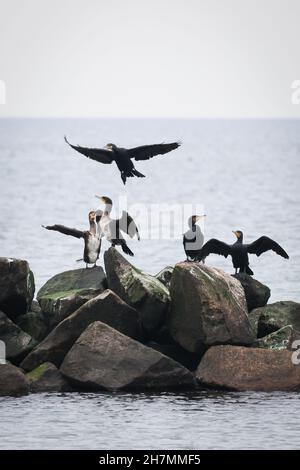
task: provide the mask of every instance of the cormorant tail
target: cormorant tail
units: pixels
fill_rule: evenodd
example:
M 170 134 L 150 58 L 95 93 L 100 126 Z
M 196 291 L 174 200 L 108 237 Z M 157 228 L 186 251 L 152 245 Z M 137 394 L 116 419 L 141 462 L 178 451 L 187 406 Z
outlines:
M 127 245 L 124 239 L 123 241 L 122 239 L 122 243 L 120 243 L 122 248 L 122 251 L 126 254 L 130 256 L 134 256 L 134 254 Z
M 81 259 L 77 259 L 76 262 L 79 262 L 84 261 L 82 257 Z
M 121 178 L 123 182 L 124 186 L 126 183 L 126 177 L 127 177 L 125 173 L 123 172 L 121 172 Z
M 251 270 L 249 266 L 247 266 L 246 269 L 246 274 L 250 275 L 254 275 L 253 271 Z
M 138 177 L 143 178 L 146 176 L 144 175 L 138 171 L 134 168 L 132 171 L 133 175 L 137 176 Z

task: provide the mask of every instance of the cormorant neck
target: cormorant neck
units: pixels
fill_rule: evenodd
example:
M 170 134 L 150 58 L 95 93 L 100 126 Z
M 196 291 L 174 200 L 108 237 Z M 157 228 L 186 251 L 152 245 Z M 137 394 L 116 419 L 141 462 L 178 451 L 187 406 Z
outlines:
M 95 221 L 90 221 L 90 231 L 89 229 L 90 233 L 92 233 L 94 236 L 96 233 L 96 229 L 97 229 Z
M 242 235 L 238 238 L 237 239 L 236 243 L 242 244 L 243 242 L 243 236 Z
M 109 215 L 112 209 L 112 204 L 105 204 L 104 213 L 104 215 Z

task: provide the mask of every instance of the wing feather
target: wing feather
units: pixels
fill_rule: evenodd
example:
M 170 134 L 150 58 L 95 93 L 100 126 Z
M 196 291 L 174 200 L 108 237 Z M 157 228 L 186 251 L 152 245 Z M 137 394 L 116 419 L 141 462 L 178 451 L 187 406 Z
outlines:
M 84 238 L 84 232 L 73 228 L 66 227 L 62 225 L 57 224 L 55 225 L 49 226 L 45 226 L 43 225 L 42 227 L 48 230 L 57 231 L 63 234 L 72 236 L 78 238 Z
M 85 147 L 77 146 L 70 144 L 65 136 L 64 138 L 67 144 L 75 150 L 89 158 L 104 164 L 111 164 L 113 160 L 113 152 L 104 149 L 90 148 Z
M 172 143 L 168 143 L 166 144 L 162 143 L 160 144 L 146 145 L 134 148 L 128 150 L 131 159 L 132 158 L 133 158 L 138 161 L 139 160 L 146 160 L 160 154 L 164 154 L 169 152 L 178 148 L 181 144 L 180 142 L 176 142 Z
M 252 243 L 247 245 L 247 249 L 248 253 L 257 254 L 255 255 L 259 256 L 263 253 L 270 250 L 274 251 L 275 253 L 287 259 L 289 258 L 289 257 L 285 250 L 276 242 L 270 238 L 266 236 L 262 236 L 256 240 Z
M 205 243 L 199 253 L 198 258 L 198 259 L 202 260 L 206 258 L 209 254 L 216 254 L 221 255 L 227 258 L 230 253 L 231 255 L 231 245 L 226 244 L 226 243 L 216 239 L 211 239 Z

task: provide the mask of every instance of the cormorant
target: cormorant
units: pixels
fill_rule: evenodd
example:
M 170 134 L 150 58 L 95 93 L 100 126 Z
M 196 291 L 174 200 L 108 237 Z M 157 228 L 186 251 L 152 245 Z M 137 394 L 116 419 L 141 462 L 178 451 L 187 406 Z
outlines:
M 113 245 L 111 246 L 120 245 L 123 252 L 131 256 L 135 256 L 129 248 L 125 240 L 122 235 L 121 231 L 128 234 L 132 238 L 136 235 L 138 240 L 140 240 L 139 232 L 137 227 L 131 216 L 124 210 L 120 219 L 112 219 L 110 216 L 113 204 L 111 198 L 104 196 L 95 196 L 99 199 L 106 205 L 102 213 L 99 223 L 99 227 L 101 231 L 101 236 L 105 236 L 108 241 Z
M 94 268 L 98 259 L 101 247 L 101 234 L 97 225 L 101 219 L 102 215 L 101 211 L 97 211 L 97 215 L 95 211 L 92 211 L 88 213 L 90 227 L 88 231 L 81 231 L 73 228 L 69 228 L 62 225 L 44 226 L 43 227 L 48 230 L 58 231 L 58 232 L 78 238 L 84 238 L 84 247 L 83 260 L 86 264 L 86 269 L 88 266 L 88 264 L 94 264 Z
M 64 138 L 67 144 L 80 153 L 92 159 L 105 164 L 111 164 L 114 160 L 121 174 L 121 178 L 125 186 L 127 177 L 146 177 L 136 170 L 131 160 L 131 159 L 140 160 L 147 160 L 157 155 L 167 153 L 178 148 L 181 144 L 178 142 L 163 144 L 146 145 L 129 149 L 117 147 L 115 144 L 109 143 L 102 149 L 77 146 L 70 144 L 65 136 Z
M 204 236 L 199 226 L 196 225 L 197 221 L 206 216 L 204 215 L 192 215 L 188 220 L 189 230 L 183 234 L 183 244 L 185 253 L 187 257 L 187 261 L 195 261 L 203 245 L 204 240 Z
M 210 253 L 221 255 L 227 258 L 229 254 L 232 258 L 232 262 L 235 269 L 235 274 L 239 268 L 239 272 L 243 272 L 252 275 L 254 274 L 249 265 L 249 259 L 248 254 L 255 254 L 259 256 L 263 253 L 270 250 L 287 259 L 289 259 L 288 255 L 282 247 L 278 243 L 266 236 L 262 236 L 250 244 L 243 244 L 243 233 L 239 230 L 232 232 L 237 236 L 237 240 L 232 246 L 216 239 L 210 239 L 202 248 L 197 259 L 204 260 Z

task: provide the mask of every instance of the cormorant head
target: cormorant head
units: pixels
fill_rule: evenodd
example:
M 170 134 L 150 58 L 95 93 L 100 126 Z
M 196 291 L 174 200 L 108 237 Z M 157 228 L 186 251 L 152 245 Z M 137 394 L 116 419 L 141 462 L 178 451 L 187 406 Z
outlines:
M 192 215 L 188 220 L 188 224 L 190 228 L 196 224 L 198 220 L 199 221 L 202 218 L 206 217 L 205 213 L 204 215 Z
M 243 232 L 239 230 L 235 231 L 232 232 L 236 235 L 238 241 L 242 242 L 243 240 Z
M 109 144 L 106 144 L 105 148 L 108 150 L 112 151 L 116 149 L 116 145 L 112 143 L 107 143 Z
M 112 200 L 108 197 L 104 196 L 100 196 L 96 195 L 95 197 L 99 199 L 100 199 L 100 201 L 106 205 L 112 205 Z
M 96 215 L 95 211 L 90 211 L 88 215 L 89 219 L 90 224 L 91 223 L 96 221 Z

